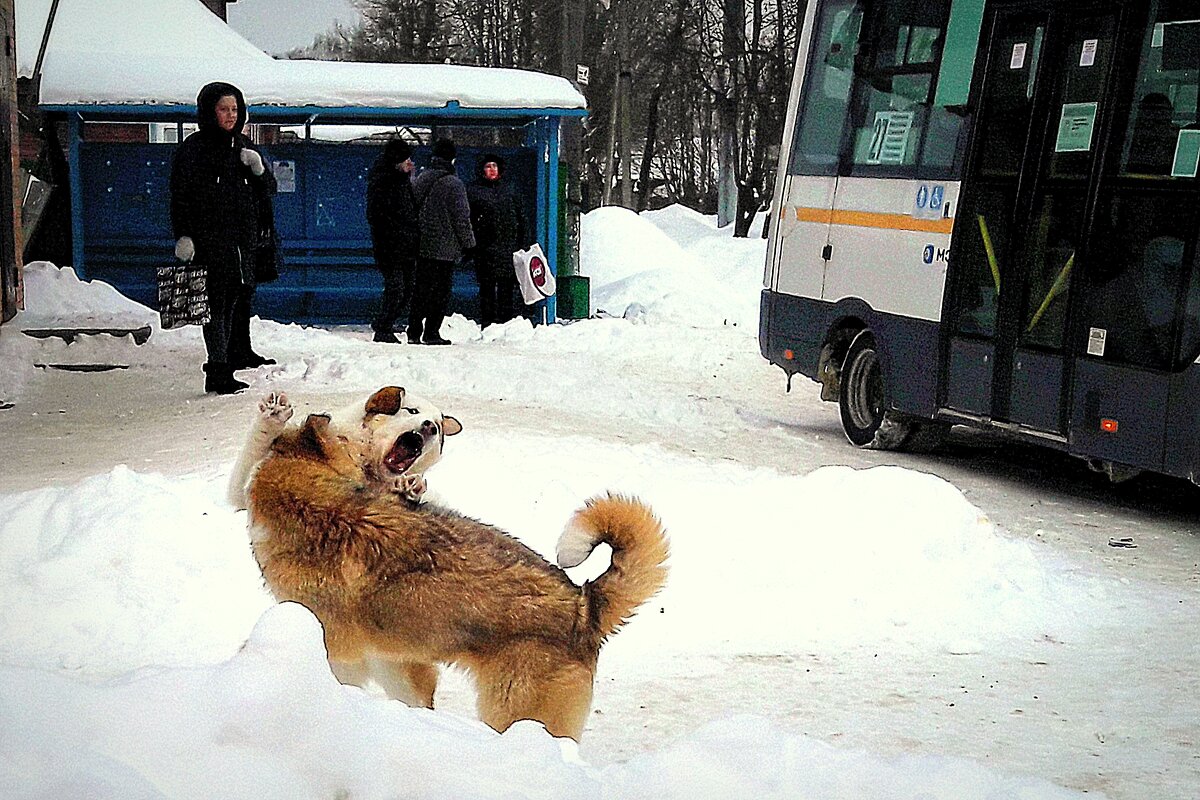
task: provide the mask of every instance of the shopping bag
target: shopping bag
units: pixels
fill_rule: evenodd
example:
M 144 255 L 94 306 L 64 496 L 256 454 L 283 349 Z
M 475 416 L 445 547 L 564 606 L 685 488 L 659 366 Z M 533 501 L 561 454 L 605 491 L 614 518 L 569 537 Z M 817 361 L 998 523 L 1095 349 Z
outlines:
M 158 303 L 162 329 L 167 329 L 189 325 L 203 325 L 211 320 L 207 294 L 207 267 L 193 263 L 174 262 L 157 267 Z
M 530 248 L 515 252 L 513 256 L 514 269 L 524 302 L 529 305 L 554 295 L 556 290 L 555 278 L 550 269 L 540 245 L 535 243 Z

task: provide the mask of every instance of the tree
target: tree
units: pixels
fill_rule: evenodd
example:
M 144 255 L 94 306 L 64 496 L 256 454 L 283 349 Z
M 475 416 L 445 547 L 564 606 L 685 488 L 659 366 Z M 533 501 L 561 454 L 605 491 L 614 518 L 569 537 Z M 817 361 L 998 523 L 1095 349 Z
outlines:
M 616 178 L 618 158 L 611 144 L 623 117 L 635 132 L 627 150 L 637 165 L 637 210 L 677 201 L 711 214 L 717 208 L 718 161 L 726 165 L 736 201 L 733 205 L 734 235 L 746 236 L 756 211 L 766 203 L 772 191 L 795 49 L 806 0 L 588 0 L 584 9 L 581 59 L 592 68 L 588 89 L 589 113 L 584 136 L 584 172 L 592 188 L 584 207 L 594 207 L 607 188 L 622 188 Z M 565 18 L 559 0 L 356 0 L 365 15 L 362 24 L 352 28 L 336 27 L 296 56 L 352 60 L 441 62 L 533 69 L 560 74 L 560 26 Z M 628 45 L 622 47 L 616 22 L 619 12 L 632 22 Z M 629 103 L 625 113 L 613 101 L 621 80 Z

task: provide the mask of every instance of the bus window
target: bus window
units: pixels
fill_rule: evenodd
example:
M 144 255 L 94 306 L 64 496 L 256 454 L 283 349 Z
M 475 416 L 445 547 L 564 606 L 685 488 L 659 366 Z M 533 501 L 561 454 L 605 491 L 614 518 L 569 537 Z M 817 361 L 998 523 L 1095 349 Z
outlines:
M 1170 20 L 1160 14 L 1155 16 L 1143 39 L 1142 55 L 1122 158 L 1122 173 L 1128 176 L 1161 179 L 1194 177 L 1196 173 L 1196 156 L 1200 156 L 1200 121 L 1197 110 L 1197 96 L 1200 83 L 1200 57 L 1193 48 L 1193 32 L 1200 32 L 1200 20 Z M 1181 159 L 1176 164 L 1177 151 Z
M 1192 40 L 1197 10 L 1189 3 L 1153 2 L 1142 42 L 1131 107 L 1117 166 L 1120 180 L 1103 183 L 1088 274 L 1087 328 L 1106 332 L 1103 353 L 1093 353 L 1106 361 L 1165 370 L 1191 363 L 1200 352 L 1200 278 L 1195 269 L 1196 231 L 1200 223 L 1200 188 L 1195 177 L 1200 151 L 1200 121 L 1197 110 L 1200 64 Z
M 1105 254 L 1096 260 L 1090 294 L 1088 328 L 1105 330 L 1104 361 L 1166 370 L 1172 366 L 1175 336 L 1176 307 L 1183 280 L 1186 243 L 1192 236 L 1197 224 L 1197 215 L 1191 208 L 1181 207 L 1176 197 L 1138 193 L 1124 193 L 1109 199 L 1097 221 L 1105 231 L 1095 244 Z M 1196 333 L 1193 328 L 1189 334 L 1194 341 Z
M 850 94 L 852 72 L 858 49 L 862 12 L 858 3 L 847 0 L 836 0 L 824 4 L 820 11 L 805 80 L 803 111 L 797 124 L 789 173 L 803 175 L 835 175 Z
M 947 118 L 947 109 L 940 109 L 931 126 L 931 106 L 934 94 L 934 77 L 941 54 L 949 11 L 948 0 L 896 0 L 881 4 L 867 23 L 854 83 L 849 172 L 854 175 L 912 177 L 917 175 L 927 131 L 935 131 L 934 163 L 946 166 L 957 149 L 958 129 L 953 118 Z

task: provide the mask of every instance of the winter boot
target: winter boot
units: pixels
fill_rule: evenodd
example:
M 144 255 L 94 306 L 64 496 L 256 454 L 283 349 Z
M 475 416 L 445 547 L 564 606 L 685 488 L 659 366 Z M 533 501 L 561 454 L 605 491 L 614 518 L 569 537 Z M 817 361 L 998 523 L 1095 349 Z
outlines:
M 210 362 L 202 366 L 206 374 L 205 383 L 205 393 L 226 394 L 233 394 L 248 388 L 248 384 L 233 378 L 233 368 L 228 363 L 214 363 Z
M 273 365 L 277 363 L 275 359 L 267 358 L 251 350 L 244 354 L 230 355 L 230 362 L 232 370 L 251 369 L 267 365 Z
M 373 338 L 373 342 L 380 343 L 390 343 L 399 344 L 400 342 L 395 333 L 391 331 L 375 331 Z

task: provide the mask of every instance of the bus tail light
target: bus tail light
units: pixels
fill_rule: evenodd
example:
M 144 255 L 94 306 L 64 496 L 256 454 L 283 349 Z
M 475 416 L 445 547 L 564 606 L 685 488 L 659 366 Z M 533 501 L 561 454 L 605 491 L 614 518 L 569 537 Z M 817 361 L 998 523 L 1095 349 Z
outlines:
M 1118 421 L 1114 419 L 1105 418 L 1100 420 L 1100 429 L 1107 433 L 1117 433 L 1119 425 Z
M 785 349 L 783 352 L 784 359 L 789 360 L 794 360 L 794 354 L 793 350 L 789 349 Z

